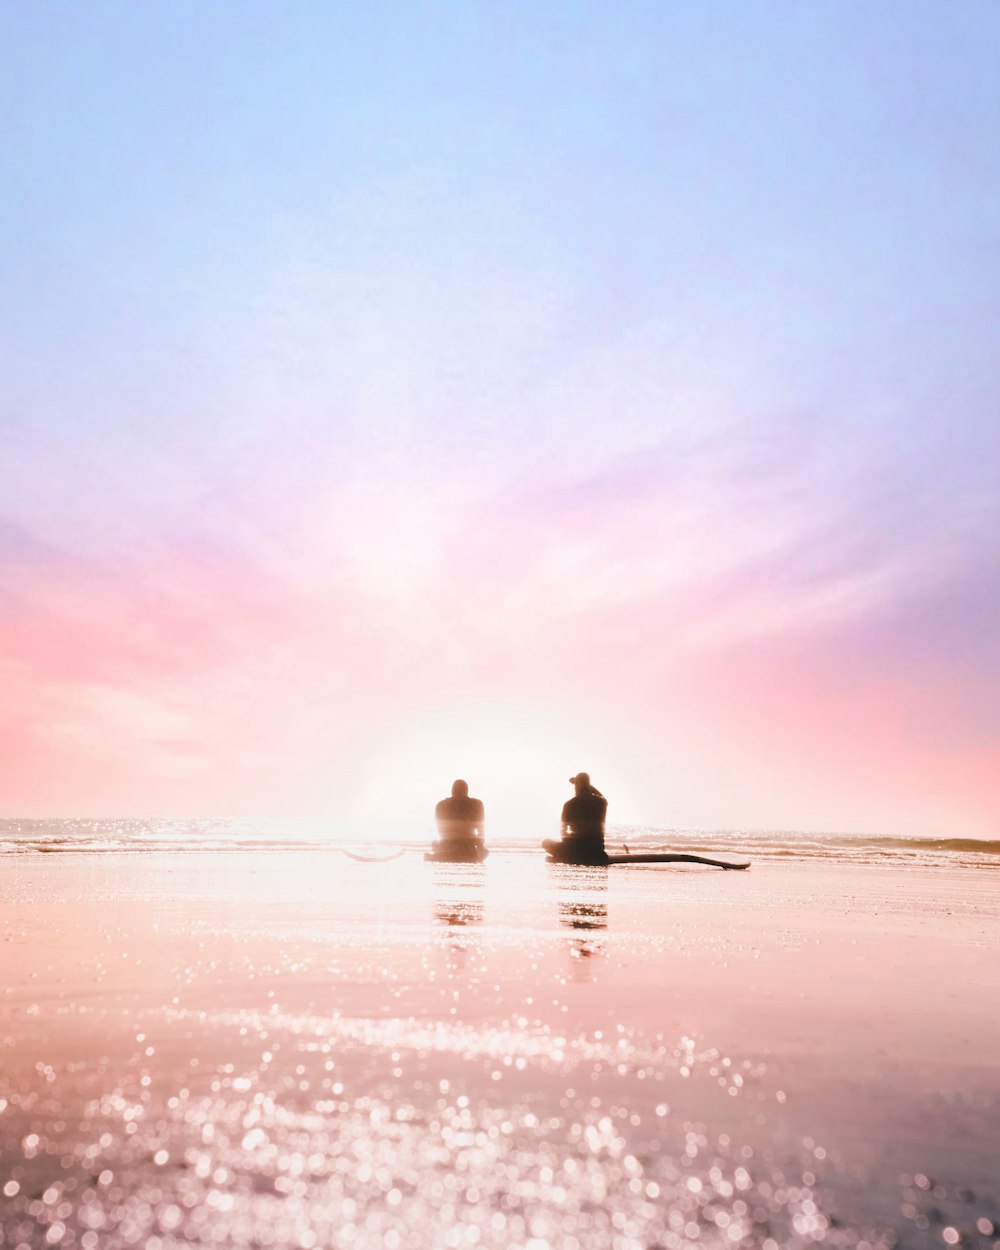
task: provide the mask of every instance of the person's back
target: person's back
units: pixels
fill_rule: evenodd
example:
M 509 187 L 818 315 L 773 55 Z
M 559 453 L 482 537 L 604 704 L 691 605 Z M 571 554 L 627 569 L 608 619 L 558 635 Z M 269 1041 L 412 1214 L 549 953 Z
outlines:
M 591 783 L 588 773 L 580 773 L 570 779 L 575 788 L 575 796 L 564 805 L 561 818 L 562 830 L 562 842 L 544 842 L 544 847 L 553 858 L 566 862 L 585 864 L 607 864 L 607 858 L 604 846 L 605 821 L 608 801 Z
M 576 795 L 564 805 L 561 820 L 565 836 L 587 839 L 596 843 L 603 850 L 607 801 L 599 792 L 592 791 Z
M 469 796 L 467 782 L 458 779 L 453 784 L 451 796 L 440 801 L 436 806 L 435 815 L 439 836 L 442 842 L 483 841 L 485 814 L 483 802 Z

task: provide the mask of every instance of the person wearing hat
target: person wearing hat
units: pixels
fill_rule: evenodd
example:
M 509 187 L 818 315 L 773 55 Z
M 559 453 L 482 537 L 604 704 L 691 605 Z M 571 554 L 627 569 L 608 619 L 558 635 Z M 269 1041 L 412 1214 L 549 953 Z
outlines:
M 434 845 L 435 853 L 449 858 L 466 859 L 481 859 L 485 854 L 485 816 L 484 805 L 480 800 L 470 797 L 467 782 L 459 779 L 453 782 L 451 796 L 438 802 L 435 809 L 435 818 L 440 840 Z
M 561 819 L 562 841 L 547 841 L 542 844 L 552 859 L 568 863 L 595 865 L 606 865 L 608 861 L 604 844 L 607 799 L 591 783 L 589 774 L 582 772 L 569 779 L 575 790 L 574 796 L 563 806 Z

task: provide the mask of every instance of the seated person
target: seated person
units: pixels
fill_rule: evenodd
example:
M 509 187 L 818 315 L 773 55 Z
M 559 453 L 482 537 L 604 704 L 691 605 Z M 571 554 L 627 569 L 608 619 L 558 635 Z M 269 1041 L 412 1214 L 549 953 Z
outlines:
M 442 853 L 466 851 L 473 854 L 484 850 L 485 822 L 484 806 L 481 801 L 469 796 L 467 783 L 463 780 L 457 780 L 453 783 L 451 796 L 442 800 L 436 805 L 435 816 L 440 840 L 435 844 L 435 851 Z
M 575 795 L 563 807 L 561 820 L 562 838 L 561 842 L 547 841 L 542 845 L 552 858 L 562 862 L 597 865 L 608 864 L 604 843 L 607 800 L 591 783 L 588 773 L 580 773 L 569 779 L 575 788 Z

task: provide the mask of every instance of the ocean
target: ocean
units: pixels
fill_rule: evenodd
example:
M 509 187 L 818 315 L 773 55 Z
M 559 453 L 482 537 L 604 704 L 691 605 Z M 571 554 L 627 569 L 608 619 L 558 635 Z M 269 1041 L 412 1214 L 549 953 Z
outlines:
M 0 854 L 49 853 L 100 853 L 270 851 L 328 851 L 378 854 L 425 849 L 434 835 L 429 828 L 419 836 L 374 838 L 351 830 L 349 823 L 311 819 L 164 819 L 150 818 L 92 819 L 82 818 L 0 819 Z M 1000 840 L 947 837 L 936 838 L 813 832 L 720 829 L 714 830 L 610 825 L 606 839 L 609 850 L 623 849 L 712 854 L 762 861 L 787 859 L 918 869 L 932 866 L 1000 869 Z M 554 836 L 551 829 L 532 832 L 487 833 L 490 849 L 515 854 L 537 854 L 542 838 Z

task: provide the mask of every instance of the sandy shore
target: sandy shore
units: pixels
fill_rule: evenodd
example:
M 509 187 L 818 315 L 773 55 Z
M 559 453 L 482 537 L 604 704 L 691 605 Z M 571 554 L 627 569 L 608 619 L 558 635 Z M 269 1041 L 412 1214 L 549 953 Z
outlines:
M 387 864 L 359 865 L 334 852 L 294 854 L 10 855 L 0 865 L 0 1246 L 123 1246 L 550 1247 L 857 1245 L 1000 1245 L 1000 1182 L 996 1128 L 1000 1094 L 1000 928 L 996 872 L 760 863 L 743 875 L 690 867 L 596 870 L 557 869 L 525 855 L 496 853 L 484 869 L 427 867 L 412 856 Z

